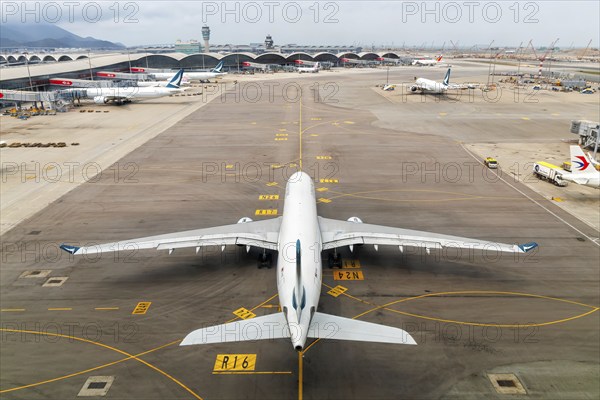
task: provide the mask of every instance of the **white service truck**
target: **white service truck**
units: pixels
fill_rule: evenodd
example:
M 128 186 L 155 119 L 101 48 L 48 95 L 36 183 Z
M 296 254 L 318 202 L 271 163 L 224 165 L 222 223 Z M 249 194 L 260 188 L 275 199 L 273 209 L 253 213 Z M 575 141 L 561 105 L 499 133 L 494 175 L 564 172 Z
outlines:
M 543 161 L 539 161 L 534 163 L 533 167 L 533 171 L 534 175 L 540 179 L 546 180 L 558 186 L 562 187 L 567 186 L 567 182 L 564 181 L 562 177 L 561 171 L 564 171 L 559 167 L 554 165 Z

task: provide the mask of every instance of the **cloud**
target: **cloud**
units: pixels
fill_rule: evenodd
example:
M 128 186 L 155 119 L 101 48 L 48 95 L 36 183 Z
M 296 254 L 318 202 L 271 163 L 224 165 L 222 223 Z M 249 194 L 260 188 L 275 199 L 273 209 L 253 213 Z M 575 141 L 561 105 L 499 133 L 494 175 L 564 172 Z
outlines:
M 251 42 L 262 42 L 267 34 L 272 34 L 276 44 L 356 44 L 364 46 L 377 45 L 420 45 L 424 43 L 440 46 L 451 40 L 465 46 L 488 43 L 495 39 L 495 44 L 516 46 L 532 39 L 536 46 L 547 45 L 558 37 L 564 48 L 571 44 L 585 46 L 590 38 L 594 38 L 593 46 L 598 46 L 600 3 L 596 1 L 523 1 L 519 2 L 489 1 L 325 1 L 318 2 L 297 1 L 189 1 L 80 2 L 69 11 L 66 6 L 67 2 L 33 2 L 39 9 L 38 14 L 51 3 L 61 7 L 64 16 L 54 23 L 81 36 L 92 36 L 129 45 L 148 44 L 172 44 L 178 39 L 201 39 L 201 28 L 205 21 L 211 28 L 211 42 L 218 44 L 247 44 Z M 2 1 L 3 18 L 23 19 L 23 2 Z M 6 6 L 20 8 L 14 15 L 6 15 Z M 98 8 L 101 12 L 100 18 L 96 18 Z M 30 10 L 36 7 L 28 4 Z M 32 13 L 25 15 L 32 19 Z

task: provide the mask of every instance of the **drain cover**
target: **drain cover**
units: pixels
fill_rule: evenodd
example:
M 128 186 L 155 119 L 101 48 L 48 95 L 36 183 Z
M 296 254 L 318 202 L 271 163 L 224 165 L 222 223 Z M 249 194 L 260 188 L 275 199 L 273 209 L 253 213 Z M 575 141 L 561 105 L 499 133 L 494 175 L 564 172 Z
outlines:
M 88 389 L 103 389 L 106 387 L 107 383 L 108 382 L 90 382 L 87 388 Z
M 52 277 L 48 279 L 42 286 L 47 287 L 55 287 L 62 286 L 62 284 L 69 278 L 67 277 Z
M 514 374 L 510 373 L 505 373 L 503 374 L 487 374 L 493 386 L 497 393 L 504 394 L 528 394 L 518 378 Z
M 24 278 L 44 278 L 48 276 L 51 272 L 51 270 L 27 270 L 29 271 L 24 271 L 19 277 L 19 279 Z
M 105 396 L 110 388 L 114 380 L 114 376 L 90 376 L 86 381 L 78 394 L 79 397 L 94 397 Z

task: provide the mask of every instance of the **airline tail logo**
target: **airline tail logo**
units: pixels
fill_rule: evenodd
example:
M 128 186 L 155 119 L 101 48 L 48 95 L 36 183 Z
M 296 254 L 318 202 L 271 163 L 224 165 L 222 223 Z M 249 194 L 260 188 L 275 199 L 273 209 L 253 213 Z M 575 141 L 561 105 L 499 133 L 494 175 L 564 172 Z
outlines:
M 449 81 L 450 77 L 451 69 L 449 68 L 444 78 L 443 82 L 444 86 L 448 86 L 449 85 Z
M 443 57 L 441 54 L 436 60 L 437 62 L 441 62 L 441 61 Z
M 183 69 L 180 69 L 171 79 L 167 85 L 168 88 L 179 88 L 179 86 L 183 77 Z
M 573 161 L 576 165 L 577 170 L 582 171 L 586 170 L 587 168 L 590 164 L 586 157 L 584 156 L 575 156 L 576 160 L 575 158 Z
M 221 72 L 223 65 L 223 61 L 222 61 L 218 63 L 216 67 L 211 71 L 213 72 Z
M 574 172 L 586 171 L 591 164 L 587 157 L 585 156 L 583 152 L 579 146 L 574 145 L 570 147 L 571 159 L 572 168 L 576 168 Z

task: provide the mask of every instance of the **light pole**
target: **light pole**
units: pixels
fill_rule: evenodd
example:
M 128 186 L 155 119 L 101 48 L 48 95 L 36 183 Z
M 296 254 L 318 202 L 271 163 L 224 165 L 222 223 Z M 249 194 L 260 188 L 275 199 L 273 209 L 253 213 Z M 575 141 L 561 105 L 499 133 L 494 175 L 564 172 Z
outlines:
M 30 90 L 33 90 L 33 88 L 31 76 L 29 65 L 29 61 L 26 57 L 26 65 L 28 73 L 28 75 L 30 86 Z
M 91 60 L 90 50 L 88 50 L 88 59 L 90 74 L 90 78 L 93 82 L 93 76 Z

